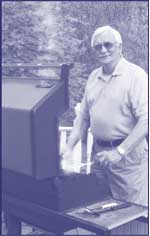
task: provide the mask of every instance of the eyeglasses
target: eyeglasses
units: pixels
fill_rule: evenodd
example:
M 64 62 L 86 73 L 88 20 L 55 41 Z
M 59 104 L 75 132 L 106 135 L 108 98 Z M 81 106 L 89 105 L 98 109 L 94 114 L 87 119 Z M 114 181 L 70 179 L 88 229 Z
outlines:
M 119 44 L 117 43 L 106 42 L 102 44 L 98 44 L 93 48 L 97 51 L 101 51 L 103 46 L 104 47 L 106 48 L 104 49 L 108 49 L 106 50 L 111 51 L 116 44 Z

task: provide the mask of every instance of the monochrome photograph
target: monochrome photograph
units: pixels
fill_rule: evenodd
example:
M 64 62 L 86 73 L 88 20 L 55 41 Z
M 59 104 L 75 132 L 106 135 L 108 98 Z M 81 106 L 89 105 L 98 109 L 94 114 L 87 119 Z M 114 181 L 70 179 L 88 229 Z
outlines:
M 2 184 L 2 205 L 1 214 L 2 230 L 1 235 L 53 235 L 60 236 L 64 235 L 131 236 L 148 236 L 149 229 L 148 208 L 148 145 L 149 141 L 148 130 L 148 1 L 2 1 Z

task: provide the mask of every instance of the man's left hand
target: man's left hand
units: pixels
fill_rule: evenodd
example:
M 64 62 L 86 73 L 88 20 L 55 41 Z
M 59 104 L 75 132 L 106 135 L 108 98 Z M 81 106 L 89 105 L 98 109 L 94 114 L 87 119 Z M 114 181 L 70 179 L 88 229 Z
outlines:
M 99 152 L 96 154 L 96 162 L 97 162 L 102 166 L 107 166 L 105 165 L 116 163 L 120 161 L 122 157 L 115 148 L 114 150 L 109 151 L 105 151 Z

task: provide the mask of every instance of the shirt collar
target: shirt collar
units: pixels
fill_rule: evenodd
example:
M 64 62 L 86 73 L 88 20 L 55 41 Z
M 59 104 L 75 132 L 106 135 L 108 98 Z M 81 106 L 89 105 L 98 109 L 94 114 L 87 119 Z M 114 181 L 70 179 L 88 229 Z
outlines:
M 110 76 L 110 77 L 114 76 L 114 77 L 122 75 L 124 66 L 125 59 L 122 57 L 121 57 L 118 63 L 115 68 L 115 69 L 111 75 Z M 103 67 L 100 67 L 98 71 L 97 78 L 105 80 L 107 79 L 107 75 L 106 77 L 105 74 L 103 72 Z
M 112 74 L 114 76 L 118 76 L 122 75 L 124 69 L 124 65 L 126 60 L 122 57 L 121 57 L 118 63 L 115 68 L 115 69 Z

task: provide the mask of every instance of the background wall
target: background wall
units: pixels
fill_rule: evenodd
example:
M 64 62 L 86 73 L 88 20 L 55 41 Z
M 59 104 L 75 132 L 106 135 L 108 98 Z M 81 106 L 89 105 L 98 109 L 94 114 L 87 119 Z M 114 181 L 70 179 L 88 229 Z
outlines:
M 53 1 L 51 2 L 25 1 L 2 2 L 2 57 L 3 63 L 43 63 L 56 62 L 60 63 L 65 62 L 69 63 L 74 62 L 74 67 L 71 72 L 69 81 L 70 107 L 68 111 L 61 117 L 60 121 L 61 125 L 71 125 L 74 118 L 74 113 L 73 109 L 77 102 L 80 102 L 82 98 L 86 81 L 90 72 L 99 65 L 96 61 L 93 52 L 90 47 L 91 36 L 97 27 L 105 25 L 110 25 L 116 28 L 121 33 L 123 40 L 123 53 L 126 58 L 148 71 L 148 2 L 136 1 L 121 2 L 109 1 L 91 1 L 71 2 L 67 1 L 61 2 Z M 29 77 L 33 74 L 23 70 L 21 73 L 26 73 Z M 11 74 L 13 72 L 9 71 L 7 72 Z

